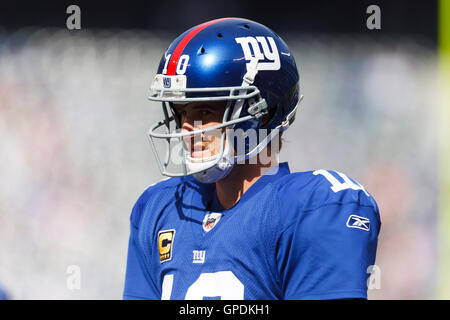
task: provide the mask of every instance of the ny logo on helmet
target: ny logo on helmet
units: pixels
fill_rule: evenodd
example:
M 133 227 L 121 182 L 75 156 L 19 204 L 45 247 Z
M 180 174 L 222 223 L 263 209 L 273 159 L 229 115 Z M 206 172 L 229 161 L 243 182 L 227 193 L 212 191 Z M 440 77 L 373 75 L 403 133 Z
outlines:
M 273 38 L 260 36 L 254 37 L 249 36 L 247 37 L 243 37 L 235 38 L 235 41 L 241 45 L 244 55 L 246 61 L 250 61 L 254 57 L 258 60 L 257 70 L 280 70 L 280 58 L 279 54 L 278 49 Z M 246 62 L 247 70 L 250 65 L 250 62 Z M 259 61 L 270 60 L 265 62 L 259 62 Z

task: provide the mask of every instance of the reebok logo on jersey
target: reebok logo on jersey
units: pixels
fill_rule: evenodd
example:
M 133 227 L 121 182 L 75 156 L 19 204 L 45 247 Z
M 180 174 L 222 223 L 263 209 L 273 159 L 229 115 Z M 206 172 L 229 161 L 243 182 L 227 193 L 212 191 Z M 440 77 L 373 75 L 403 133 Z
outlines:
M 209 232 L 219 221 L 222 216 L 222 214 L 220 213 L 208 213 L 210 214 L 205 215 L 202 225 L 205 232 Z
M 170 229 L 172 230 L 165 230 L 159 231 L 158 236 L 158 243 L 160 258 L 160 262 L 162 263 L 171 260 L 172 254 L 173 242 L 175 233 L 175 229 Z
M 367 218 L 355 215 L 350 215 L 347 221 L 347 222 L 346 226 L 350 228 L 357 228 L 362 230 L 369 231 L 370 229 L 370 220 Z

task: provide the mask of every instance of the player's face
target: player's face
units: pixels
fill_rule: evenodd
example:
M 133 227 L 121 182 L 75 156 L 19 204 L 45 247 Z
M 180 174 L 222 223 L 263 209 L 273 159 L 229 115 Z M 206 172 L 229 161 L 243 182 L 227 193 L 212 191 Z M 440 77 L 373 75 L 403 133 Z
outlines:
M 192 131 L 211 127 L 222 123 L 224 113 L 226 106 L 226 102 L 218 101 L 213 101 L 211 102 L 194 102 L 183 105 L 174 105 L 175 109 L 181 117 L 181 127 L 182 131 Z M 220 152 L 221 129 L 217 129 L 194 136 L 185 137 L 184 141 L 186 145 L 187 149 L 191 151 L 191 157 L 196 158 L 204 158 L 213 156 Z

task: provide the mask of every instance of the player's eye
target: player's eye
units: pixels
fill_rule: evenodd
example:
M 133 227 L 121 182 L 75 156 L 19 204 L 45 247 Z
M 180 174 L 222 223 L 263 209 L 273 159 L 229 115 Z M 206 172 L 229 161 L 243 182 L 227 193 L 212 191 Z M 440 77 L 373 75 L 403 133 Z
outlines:
M 201 111 L 200 109 L 200 115 L 203 117 L 211 115 L 211 112 L 210 111 L 206 109 L 202 109 Z

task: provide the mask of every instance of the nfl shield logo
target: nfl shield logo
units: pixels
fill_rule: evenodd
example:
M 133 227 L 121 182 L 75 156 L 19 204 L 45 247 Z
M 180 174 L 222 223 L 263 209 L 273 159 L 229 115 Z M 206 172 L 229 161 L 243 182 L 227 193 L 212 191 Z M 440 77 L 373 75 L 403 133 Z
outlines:
M 209 232 L 219 221 L 222 216 L 222 214 L 220 213 L 208 213 L 210 214 L 206 214 L 203 221 L 203 229 L 205 232 Z
M 163 80 L 163 84 L 164 88 L 170 88 L 171 86 L 171 78 L 167 77 L 164 77 Z

